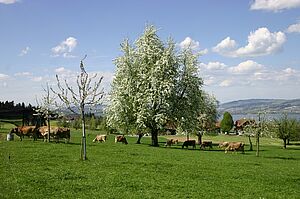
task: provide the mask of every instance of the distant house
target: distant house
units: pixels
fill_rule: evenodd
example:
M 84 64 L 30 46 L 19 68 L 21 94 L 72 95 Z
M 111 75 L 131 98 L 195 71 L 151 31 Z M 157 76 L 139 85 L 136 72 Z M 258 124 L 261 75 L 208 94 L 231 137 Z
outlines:
M 177 126 L 175 122 L 168 120 L 166 124 L 165 125 L 164 130 L 165 128 L 166 134 L 168 134 L 175 135 L 176 133 Z
M 252 125 L 256 123 L 254 119 L 250 119 L 242 118 L 243 119 L 236 120 L 234 125 L 236 133 L 240 131 L 243 131 L 245 126 L 250 125 Z

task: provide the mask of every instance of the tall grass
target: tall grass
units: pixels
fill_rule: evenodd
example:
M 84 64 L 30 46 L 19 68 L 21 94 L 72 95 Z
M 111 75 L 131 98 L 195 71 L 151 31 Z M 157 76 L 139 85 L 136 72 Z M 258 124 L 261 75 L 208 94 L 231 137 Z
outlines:
M 28 138 L 21 142 L 17 138 L 10 142 L 0 140 L 0 198 L 203 198 L 300 198 L 300 146 L 293 146 L 286 150 L 281 149 L 279 140 L 266 139 L 262 141 L 262 148 L 261 157 L 255 157 L 255 151 L 250 152 L 246 150 L 245 154 L 237 153 L 226 154 L 221 150 L 214 146 L 212 150 L 204 150 L 181 149 L 181 144 L 166 148 L 162 146 L 166 138 L 160 137 L 160 148 L 149 147 L 151 141 L 149 137 L 144 137 L 140 145 L 135 144 L 137 137 L 127 137 L 129 144 L 114 143 L 113 136 L 109 136 L 109 140 L 104 143 L 92 143 L 93 138 L 98 132 L 94 131 L 88 132 L 87 161 L 80 161 L 80 131 L 72 130 L 71 143 L 45 143 L 41 141 L 33 141 Z M 219 141 L 241 140 L 246 142 L 248 138 L 229 136 L 216 136 L 212 137 L 204 137 L 205 140 L 211 140 L 215 143 Z

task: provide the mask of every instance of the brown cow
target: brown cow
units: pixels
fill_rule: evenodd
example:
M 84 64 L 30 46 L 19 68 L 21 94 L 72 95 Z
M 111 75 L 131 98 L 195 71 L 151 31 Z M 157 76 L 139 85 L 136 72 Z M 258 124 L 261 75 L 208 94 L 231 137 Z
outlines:
M 101 142 L 101 143 L 106 141 L 107 139 L 107 135 L 96 135 L 95 139 L 92 141 L 94 142 L 98 141 L 96 142 Z
M 59 127 L 51 127 L 50 130 L 50 137 L 51 137 L 57 142 L 59 142 L 59 138 L 64 138 L 67 143 L 69 142 L 70 138 L 70 130 L 69 128 Z M 43 126 L 38 129 L 40 134 L 44 139 L 45 142 L 48 138 L 48 126 Z
M 171 138 L 173 139 L 168 139 L 166 142 L 165 147 L 170 146 L 170 148 L 172 144 L 178 144 L 178 139 L 175 139 Z
M 38 128 L 39 133 L 41 136 L 42 137 L 43 137 L 45 143 L 48 139 L 48 126 L 42 126 Z
M 188 140 L 184 142 L 182 146 L 182 148 L 187 147 L 188 149 L 188 146 L 193 146 L 193 149 L 197 148 L 196 147 L 196 140 Z
M 203 141 L 201 145 L 200 144 L 200 149 L 205 149 L 206 147 L 210 147 L 208 148 L 212 149 L 212 141 Z
M 218 147 L 221 148 L 227 147 L 229 143 L 230 142 L 220 142 Z
M 128 143 L 124 135 L 117 135 L 115 138 L 115 143 L 120 142 L 122 142 L 124 144 L 128 144 Z
M 18 137 L 19 135 L 21 142 L 24 137 L 24 136 L 33 137 L 34 140 L 37 140 L 38 136 L 38 131 L 36 127 L 37 126 L 23 126 L 21 127 L 17 127 L 12 129 L 10 133 L 15 133 Z
M 225 149 L 225 153 L 227 153 L 229 151 L 234 151 L 234 152 L 238 151 L 242 151 L 243 154 L 244 152 L 244 143 L 240 142 L 229 142 L 227 148 Z
M 59 142 L 59 138 L 64 138 L 66 143 L 69 143 L 70 139 L 70 129 L 68 128 L 62 127 L 58 127 L 58 131 L 57 129 L 56 134 L 55 133 L 53 138 L 58 140 L 56 141 Z

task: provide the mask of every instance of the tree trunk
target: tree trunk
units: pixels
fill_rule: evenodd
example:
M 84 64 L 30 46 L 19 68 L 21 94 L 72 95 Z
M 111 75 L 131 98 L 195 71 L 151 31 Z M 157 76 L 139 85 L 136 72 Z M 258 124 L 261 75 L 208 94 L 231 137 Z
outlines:
M 261 121 L 260 112 L 258 116 L 259 117 L 258 120 L 259 118 L 259 123 L 258 130 L 256 134 L 257 138 L 256 136 L 256 155 L 258 158 L 259 154 L 259 139 L 261 128 Z
M 198 138 L 198 143 L 201 147 L 202 141 L 202 133 L 199 133 L 197 134 Z
M 141 142 L 140 142 L 144 134 L 143 133 L 139 133 L 138 135 L 138 139 L 136 143 L 137 144 L 141 144 Z
M 290 145 L 290 139 L 287 139 L 287 145 Z
M 286 149 L 287 141 L 287 139 L 285 138 L 283 139 L 284 145 L 284 149 Z
M 258 158 L 259 154 L 259 138 L 260 134 L 258 131 L 257 135 L 256 144 L 256 155 Z
M 50 130 L 51 132 L 50 122 L 49 113 L 47 116 L 48 132 L 48 142 L 50 142 Z
M 253 151 L 253 147 L 252 142 L 249 134 L 248 136 L 250 147 L 249 151 Z
M 156 129 L 152 129 L 151 133 L 152 143 L 151 145 L 155 147 L 158 147 L 159 146 L 158 141 L 158 130 Z
M 86 154 L 86 139 L 85 124 L 84 106 L 81 106 L 82 111 L 81 109 L 82 126 L 82 141 L 81 146 L 82 144 L 81 151 L 81 158 L 82 160 L 86 160 L 87 159 Z

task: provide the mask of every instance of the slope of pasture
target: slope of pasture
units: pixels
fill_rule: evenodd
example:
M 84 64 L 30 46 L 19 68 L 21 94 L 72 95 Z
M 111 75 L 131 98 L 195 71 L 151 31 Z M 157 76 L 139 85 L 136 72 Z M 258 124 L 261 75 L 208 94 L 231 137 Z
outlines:
M 164 148 L 162 143 L 160 148 L 149 147 L 150 138 L 146 137 L 142 139 L 143 144 L 137 146 L 135 137 L 128 137 L 129 144 L 114 143 L 113 136 L 109 136 L 109 140 L 105 143 L 91 143 L 96 132 L 88 132 L 87 161 L 83 162 L 79 160 L 80 152 L 80 131 L 71 130 L 71 143 L 67 144 L 61 142 L 57 144 L 39 141 L 35 142 L 28 138 L 21 142 L 17 138 L 13 141 L 9 142 L 3 140 L 3 132 L 0 144 L 0 198 L 199 198 L 203 197 L 208 198 L 300 198 L 300 146 L 295 146 L 284 151 L 279 145 L 270 145 L 264 144 L 261 148 L 261 157 L 255 157 L 255 152 L 246 151 L 245 154 L 237 153 L 231 153 L 227 154 L 215 147 L 211 150 L 200 151 L 198 145 L 196 150 L 181 149 L 181 145 Z M 212 139 L 226 139 L 218 136 Z M 165 138 L 160 137 L 159 141 L 164 142 Z

